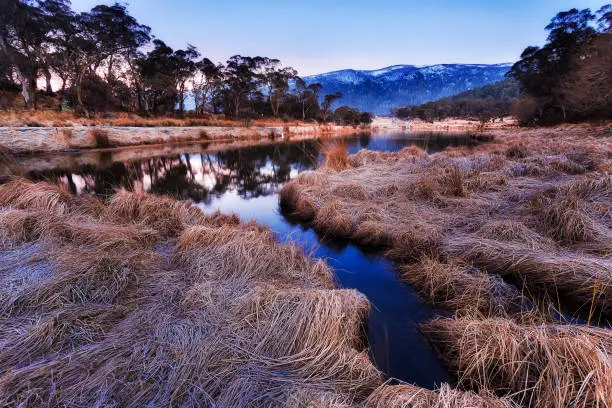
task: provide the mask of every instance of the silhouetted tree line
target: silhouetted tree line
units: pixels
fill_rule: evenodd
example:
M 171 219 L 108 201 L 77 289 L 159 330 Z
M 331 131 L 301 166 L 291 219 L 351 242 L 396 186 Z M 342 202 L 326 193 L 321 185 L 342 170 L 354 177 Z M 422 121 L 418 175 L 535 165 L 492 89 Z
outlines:
M 502 119 L 510 114 L 520 95 L 519 85 L 517 81 L 510 79 L 463 92 L 453 96 L 419 105 L 398 108 L 394 112 L 395 116 L 404 119 L 417 118 L 429 122 L 443 120 L 449 118 L 460 118 L 478 120 L 484 123 L 496 119 Z
M 588 9 L 579 10 L 575 9 L 558 13 L 545 28 L 549 33 L 546 44 L 542 47 L 529 47 L 524 50 L 519 61 L 513 66 L 508 75 L 518 80 L 525 97 L 517 106 L 516 113 L 520 121 L 527 124 L 547 124 L 560 122 L 612 117 L 612 5 L 608 4 L 604 6 L 595 13 Z
M 326 105 L 327 101 L 338 99 L 341 95 L 334 94 L 324 96 L 322 105 L 318 104 L 322 85 L 305 83 L 293 68 L 283 66 L 279 60 L 265 57 L 233 56 L 223 64 L 216 64 L 207 58 L 203 58 L 194 46 L 189 45 L 184 49 L 174 49 L 159 39 L 152 39 L 151 30 L 148 26 L 141 24 L 120 4 L 95 6 L 88 12 L 76 13 L 71 9 L 69 0 L 0 0 L 0 88 L 15 92 L 20 90 L 27 108 L 37 109 L 38 80 L 45 79 L 46 93 L 53 94 L 52 83 L 53 77 L 59 79 L 61 86 L 57 92 L 70 107 L 83 114 L 119 110 L 155 115 L 185 112 L 187 99 L 192 97 L 197 115 L 205 112 L 222 113 L 232 117 L 251 118 L 262 116 L 329 120 L 331 104 Z

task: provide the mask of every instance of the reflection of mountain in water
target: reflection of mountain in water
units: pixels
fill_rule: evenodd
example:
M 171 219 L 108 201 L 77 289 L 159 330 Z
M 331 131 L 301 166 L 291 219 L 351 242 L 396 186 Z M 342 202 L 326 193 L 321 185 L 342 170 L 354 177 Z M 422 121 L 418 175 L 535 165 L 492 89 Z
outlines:
M 229 191 L 234 191 L 244 199 L 275 194 L 281 185 L 301 171 L 315 167 L 322 159 L 321 142 L 313 140 L 298 142 L 251 146 L 212 152 L 206 151 L 206 146 L 186 146 L 165 155 L 151 151 L 151 157 L 147 157 L 147 151 L 135 150 L 131 159 L 128 151 L 112 152 L 84 153 L 79 156 L 71 156 L 59 161 L 64 168 L 32 170 L 27 175 L 33 179 L 57 180 L 63 183 L 74 193 L 91 193 L 99 195 L 108 195 L 119 189 L 169 195 L 178 198 L 208 203 L 215 197 L 219 197 Z M 415 144 L 427 150 L 431 153 L 442 149 L 449 145 L 461 145 L 471 143 L 467 136 L 429 135 L 398 135 L 378 136 L 362 135 L 344 140 L 351 155 L 364 148 L 381 151 L 397 151 L 404 147 Z

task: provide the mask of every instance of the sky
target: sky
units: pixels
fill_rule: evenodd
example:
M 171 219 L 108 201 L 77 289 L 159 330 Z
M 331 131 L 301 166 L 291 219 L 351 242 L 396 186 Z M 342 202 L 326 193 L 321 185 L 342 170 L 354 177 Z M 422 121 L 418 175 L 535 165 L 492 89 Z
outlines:
M 295 67 L 302 76 L 342 69 L 376 69 L 396 64 L 429 65 L 444 63 L 492 63 L 515 62 L 526 45 L 544 45 L 547 35 L 544 28 L 557 12 L 574 8 L 590 8 L 595 12 L 606 0 L 359 0 L 136 0 L 120 1 L 140 23 L 150 26 L 154 35 L 174 48 L 181 48 L 189 44 L 196 46 L 202 54 L 215 62 L 222 62 L 234 54 L 257 55 L 280 59 L 284 65 Z M 73 9 L 80 11 L 88 10 L 96 4 L 111 4 L 115 1 L 95 0 L 72 0 Z

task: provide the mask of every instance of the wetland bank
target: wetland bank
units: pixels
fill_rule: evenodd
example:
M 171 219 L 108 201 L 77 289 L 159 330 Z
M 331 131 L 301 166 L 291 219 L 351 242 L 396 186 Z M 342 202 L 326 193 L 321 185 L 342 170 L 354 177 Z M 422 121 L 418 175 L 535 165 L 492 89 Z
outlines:
M 134 401 L 135 407 L 147 401 L 161 406 L 173 401 L 185 404 L 204 398 L 186 384 L 205 389 L 211 405 L 230 406 L 256 405 L 325 406 L 341 402 L 347 406 L 385 406 L 385 401 L 411 399 L 429 404 L 440 399 L 476 400 L 480 405 L 490 400 L 444 388 L 439 395 L 416 386 L 386 387 L 383 380 L 390 375 L 432 389 L 450 380 L 435 354 L 417 333 L 417 324 L 434 316 L 433 310 L 420 302 L 409 287 L 400 282 L 392 264 L 349 245 L 320 240 L 316 233 L 286 220 L 278 211 L 277 189 L 300 172 L 315 167 L 323 158 L 321 146 L 310 140 L 301 142 L 207 152 L 204 146 L 176 146 L 185 152 L 159 156 L 154 146 L 144 160 L 145 148 L 136 149 L 133 157 L 124 149 L 106 154 L 101 162 L 97 152 L 71 153 L 35 157 L 39 167 L 24 173 L 38 184 L 19 180 L 2 186 L 3 270 L 6 287 L 3 298 L 6 355 L 13 355 L 17 347 L 29 347 L 28 358 L 7 361 L 4 370 L 6 404 L 55 405 L 61 404 L 86 405 L 95 400 L 125 404 L 135 398 L 120 385 L 133 378 L 156 374 Z M 436 152 L 449 144 L 471 143 L 471 139 L 456 137 L 362 135 L 345 141 L 353 152 L 362 149 L 399 150 L 415 142 Z M 249 313 L 236 310 L 253 295 L 257 322 L 268 302 L 289 302 L 272 306 L 287 314 L 268 315 L 268 322 L 250 323 Z M 243 344 L 254 337 L 227 323 L 234 320 L 249 326 L 262 324 L 260 343 Z M 224 355 L 217 347 L 209 350 L 215 358 L 192 354 L 212 345 L 236 350 Z M 276 347 L 278 332 L 291 335 L 286 350 Z M 63 381 L 60 392 L 47 388 L 52 371 L 55 381 Z M 192 367 L 179 377 L 169 368 L 176 364 Z M 15 160 L 23 169 L 34 160 L 26 155 Z M 191 200 L 205 211 L 192 204 L 158 196 L 162 194 Z M 151 390 L 164 386 L 170 394 L 153 395 Z M 213 212 L 219 207 L 225 214 L 238 213 L 240 218 Z M 236 372 L 237 366 L 249 372 L 247 378 Z M 328 334 L 335 344 L 321 341 Z M 118 189 L 142 192 L 114 193 Z M 244 386 L 244 380 L 253 386 L 249 392 Z M 167 359 L 180 355 L 179 363 Z M 320 323 L 312 318 L 321 313 Z M 138 355 L 124 354 L 136 349 Z M 107 361 L 98 367 L 94 362 Z
M 44 405 L 155 404 L 242 406 L 247 404 L 285 406 L 562 406 L 571 399 L 585 406 L 609 401 L 610 294 L 606 209 L 610 202 L 609 149 L 594 149 L 564 137 L 564 143 L 544 143 L 516 132 L 483 144 L 473 144 L 473 138 L 424 135 L 364 135 L 320 144 L 308 141 L 207 151 L 207 145 L 108 151 L 102 159 L 96 151 L 16 158 L 16 166 L 40 163 L 23 174 L 33 181 L 18 179 L 0 186 L 3 272 L 3 373 L 0 380 L 6 404 Z M 545 223 L 548 217 L 557 217 L 555 202 L 576 201 L 567 224 Z M 416 385 L 384 384 L 390 376 Z M 17 348 L 27 351 L 27 358 L 14 359 Z M 481 365 L 483 357 L 498 364 Z M 139 386 L 137 396 L 126 390 Z
M 422 332 L 440 352 L 448 368 L 457 376 L 459 389 L 490 390 L 522 406 L 610 406 L 612 383 L 610 315 L 612 311 L 612 265 L 609 258 L 612 240 L 610 209 L 612 202 L 612 179 L 610 175 L 612 144 L 600 127 L 577 126 L 544 130 L 518 130 L 504 134 L 491 143 L 468 148 L 456 147 L 431 155 L 415 146 L 393 153 L 362 151 L 350 156 L 341 144 L 329 149 L 324 166 L 313 172 L 303 172 L 280 191 L 281 206 L 288 214 L 312 226 L 324 236 L 344 238 L 366 247 L 374 247 L 401 265 L 402 278 L 413 286 L 421 298 L 441 308 L 440 316 L 421 325 Z

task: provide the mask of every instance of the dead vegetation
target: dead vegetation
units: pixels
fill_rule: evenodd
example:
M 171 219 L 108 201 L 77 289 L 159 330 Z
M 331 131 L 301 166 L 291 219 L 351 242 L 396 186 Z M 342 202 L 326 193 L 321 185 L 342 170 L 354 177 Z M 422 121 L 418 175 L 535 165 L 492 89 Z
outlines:
M 255 223 L 242 223 L 235 215 L 206 214 L 191 204 L 161 197 L 121 192 L 103 201 L 93 197 L 72 196 L 57 186 L 14 179 L 0 189 L 0 405 L 9 407 L 156 406 L 199 406 L 232 407 L 257 406 L 314 407 L 405 407 L 404 400 L 413 399 L 423 406 L 462 407 L 467 402 L 480 406 L 503 406 L 498 400 L 453 390 L 445 384 L 439 393 L 414 387 L 385 385 L 383 376 L 370 361 L 362 323 L 371 310 L 368 300 L 357 291 L 335 289 L 329 267 L 322 261 L 313 261 L 296 246 L 279 244 L 270 230 Z
M 466 318 L 462 319 L 438 319 L 423 325 L 423 330 L 441 347 L 448 364 L 457 371 L 460 383 L 465 387 L 494 389 L 499 394 L 512 395 L 513 399 L 523 406 L 544 407 L 560 407 L 571 406 L 582 407 L 609 406 L 612 393 L 612 369 L 609 352 L 610 335 L 606 333 L 607 344 L 581 327 L 552 326 L 544 324 L 521 325 L 507 319 L 489 319 L 479 320 Z
M 607 327 L 612 311 L 612 224 L 610 216 L 612 205 L 612 140 L 581 129 L 576 134 L 563 131 L 528 131 L 529 137 L 506 134 L 493 143 L 467 148 L 454 148 L 429 156 L 415 147 L 394 153 L 363 151 L 348 157 L 348 165 L 327 164 L 317 171 L 304 173 L 285 186 L 280 194 L 281 206 L 288 215 L 294 214 L 323 233 L 348 238 L 364 246 L 375 247 L 402 265 L 402 276 L 423 299 L 440 306 L 456 320 L 440 319 L 424 326 L 424 332 L 438 346 L 449 365 L 458 373 L 461 388 L 474 391 L 489 389 L 523 406 L 612 406 L 610 348 L 612 333 Z M 585 327 L 564 323 L 577 315 L 586 321 Z M 411 396 L 397 400 L 409 406 Z

